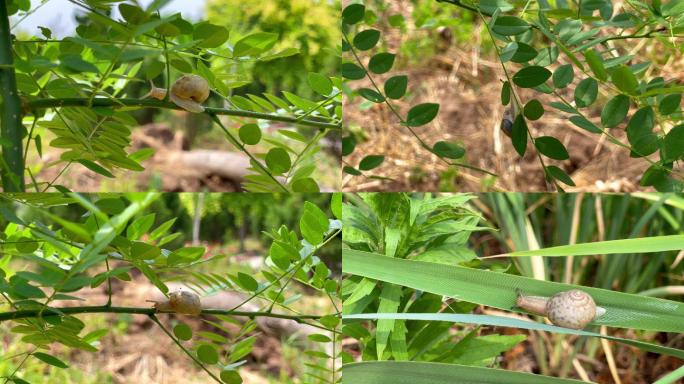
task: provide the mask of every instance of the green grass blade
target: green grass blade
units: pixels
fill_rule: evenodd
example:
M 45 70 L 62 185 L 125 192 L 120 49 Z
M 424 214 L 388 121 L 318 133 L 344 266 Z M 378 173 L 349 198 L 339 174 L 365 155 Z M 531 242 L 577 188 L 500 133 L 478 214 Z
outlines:
M 578 384 L 583 382 L 579 381 L 505 370 L 450 364 L 415 362 L 382 361 L 384 362 L 368 362 L 348 364 L 342 367 L 344 384 L 451 384 L 455 383 L 468 384 L 502 384 Z
M 604 335 L 598 333 L 580 330 L 571 329 L 540 323 L 498 316 L 463 314 L 425 313 L 370 313 L 364 314 L 347 315 L 343 316 L 344 320 L 351 320 L 355 319 L 370 320 L 390 319 L 401 320 L 436 321 L 463 323 L 515 328 L 533 330 L 593 337 L 598 337 L 617 342 L 633 346 L 645 351 L 674 356 L 684 360 L 684 350 L 666 347 L 655 344 L 634 340 Z
M 684 235 L 672 235 L 668 236 L 658 236 L 642 238 L 615 240 L 550 247 L 537 250 L 520 251 L 509 253 L 508 256 L 575 256 L 602 254 L 641 253 L 673 251 L 684 249 Z
M 581 289 L 590 294 L 598 304 L 608 311 L 592 323 L 616 327 L 680 333 L 684 332 L 684 303 L 667 300 L 588 287 L 542 281 L 514 275 L 462 267 L 402 259 L 390 258 L 383 255 L 348 249 L 343 249 L 343 272 L 388 282 L 465 301 L 513 311 L 523 312 L 515 307 L 516 289 L 521 289 L 525 295 L 550 296 L 558 292 L 573 289 Z

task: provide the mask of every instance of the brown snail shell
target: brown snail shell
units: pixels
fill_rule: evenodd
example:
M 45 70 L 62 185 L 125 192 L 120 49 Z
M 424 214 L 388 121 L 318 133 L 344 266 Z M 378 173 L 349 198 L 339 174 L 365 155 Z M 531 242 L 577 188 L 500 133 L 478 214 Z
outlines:
M 605 309 L 596 305 L 592 297 L 584 291 L 575 289 L 567 291 L 560 292 L 551 297 L 529 296 L 524 296 L 520 291 L 517 296 L 516 305 L 521 308 L 538 315 L 546 316 L 554 325 L 574 329 L 583 329 L 591 322 L 606 313 Z
M 204 107 L 200 104 L 206 101 L 210 94 L 210 90 L 208 82 L 203 78 L 199 76 L 191 74 L 185 74 L 175 81 L 171 87 L 169 98 L 173 103 L 190 112 L 199 113 L 204 112 Z M 150 81 L 151 85 L 151 89 L 149 93 L 144 96 L 144 98 L 151 97 L 162 100 L 166 97 L 167 90 L 163 88 L 158 88 Z
M 204 112 L 204 108 L 201 104 L 209 97 L 210 91 L 208 82 L 203 78 L 199 76 L 190 74 L 186 74 L 177 80 L 171 87 L 171 92 L 169 96 L 172 102 L 188 111 L 198 113 Z
M 172 312 L 191 315 L 198 315 L 201 313 L 202 309 L 200 298 L 198 295 L 189 291 L 179 290 L 170 293 L 168 300 L 158 301 L 150 301 L 155 303 L 154 308 L 161 312 Z

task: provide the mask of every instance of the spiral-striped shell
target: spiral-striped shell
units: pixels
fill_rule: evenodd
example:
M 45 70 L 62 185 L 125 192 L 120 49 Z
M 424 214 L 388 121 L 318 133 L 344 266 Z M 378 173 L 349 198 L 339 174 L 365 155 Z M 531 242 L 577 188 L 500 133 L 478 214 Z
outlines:
M 552 323 L 559 326 L 575 329 L 583 329 L 593 320 L 597 317 L 596 305 L 592 297 L 588 294 L 580 290 L 575 289 L 568 291 L 557 293 L 549 299 L 546 305 L 546 312 L 547 316 Z

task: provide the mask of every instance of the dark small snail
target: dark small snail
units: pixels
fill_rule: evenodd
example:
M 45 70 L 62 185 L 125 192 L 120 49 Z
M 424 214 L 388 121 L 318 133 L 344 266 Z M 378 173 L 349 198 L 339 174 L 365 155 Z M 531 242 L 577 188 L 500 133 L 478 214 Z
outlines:
M 525 296 L 518 290 L 517 295 L 516 306 L 535 314 L 547 317 L 554 325 L 579 330 L 584 328 L 592 321 L 606 313 L 605 308 L 598 307 L 590 295 L 580 290 L 575 289 L 567 291 L 560 292 L 551 297 L 529 296 Z
M 154 308 L 160 312 L 172 312 L 193 315 L 198 315 L 201 313 L 202 309 L 200 298 L 198 295 L 189 291 L 179 290 L 170 293 L 168 300 L 158 301 L 148 300 L 148 302 L 154 302 Z
M 512 137 L 512 129 L 514 121 L 517 116 L 518 112 L 515 101 L 512 101 L 511 106 L 505 110 L 500 124 L 500 128 L 508 137 Z
M 199 76 L 191 74 L 185 74 L 175 81 L 171 87 L 171 91 L 168 98 L 175 104 L 190 112 L 199 113 L 204 112 L 204 108 L 201 104 L 209 97 L 210 91 L 208 82 L 203 78 Z M 163 88 L 157 88 L 151 81 L 151 91 L 143 98 L 151 97 L 162 100 L 166 97 L 167 90 Z

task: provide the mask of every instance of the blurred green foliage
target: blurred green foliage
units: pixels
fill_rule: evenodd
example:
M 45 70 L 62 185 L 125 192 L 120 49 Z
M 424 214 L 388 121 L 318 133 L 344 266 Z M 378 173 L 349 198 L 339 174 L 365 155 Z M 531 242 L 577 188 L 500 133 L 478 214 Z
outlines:
M 339 25 L 341 7 L 338 0 L 284 0 L 262 1 L 227 0 L 208 0 L 206 7 L 206 18 L 213 23 L 231 26 L 231 41 L 235 41 L 246 34 L 257 31 L 277 33 L 280 37 L 275 50 L 293 47 L 300 50 L 300 54 L 263 63 L 255 63 L 251 70 L 255 81 L 244 89 L 248 92 L 257 92 L 266 91 L 274 93 L 284 90 L 306 97 L 313 96 L 312 92 L 306 81 L 307 72 L 315 72 L 330 75 L 337 75 L 340 62 L 340 49 L 341 36 Z

